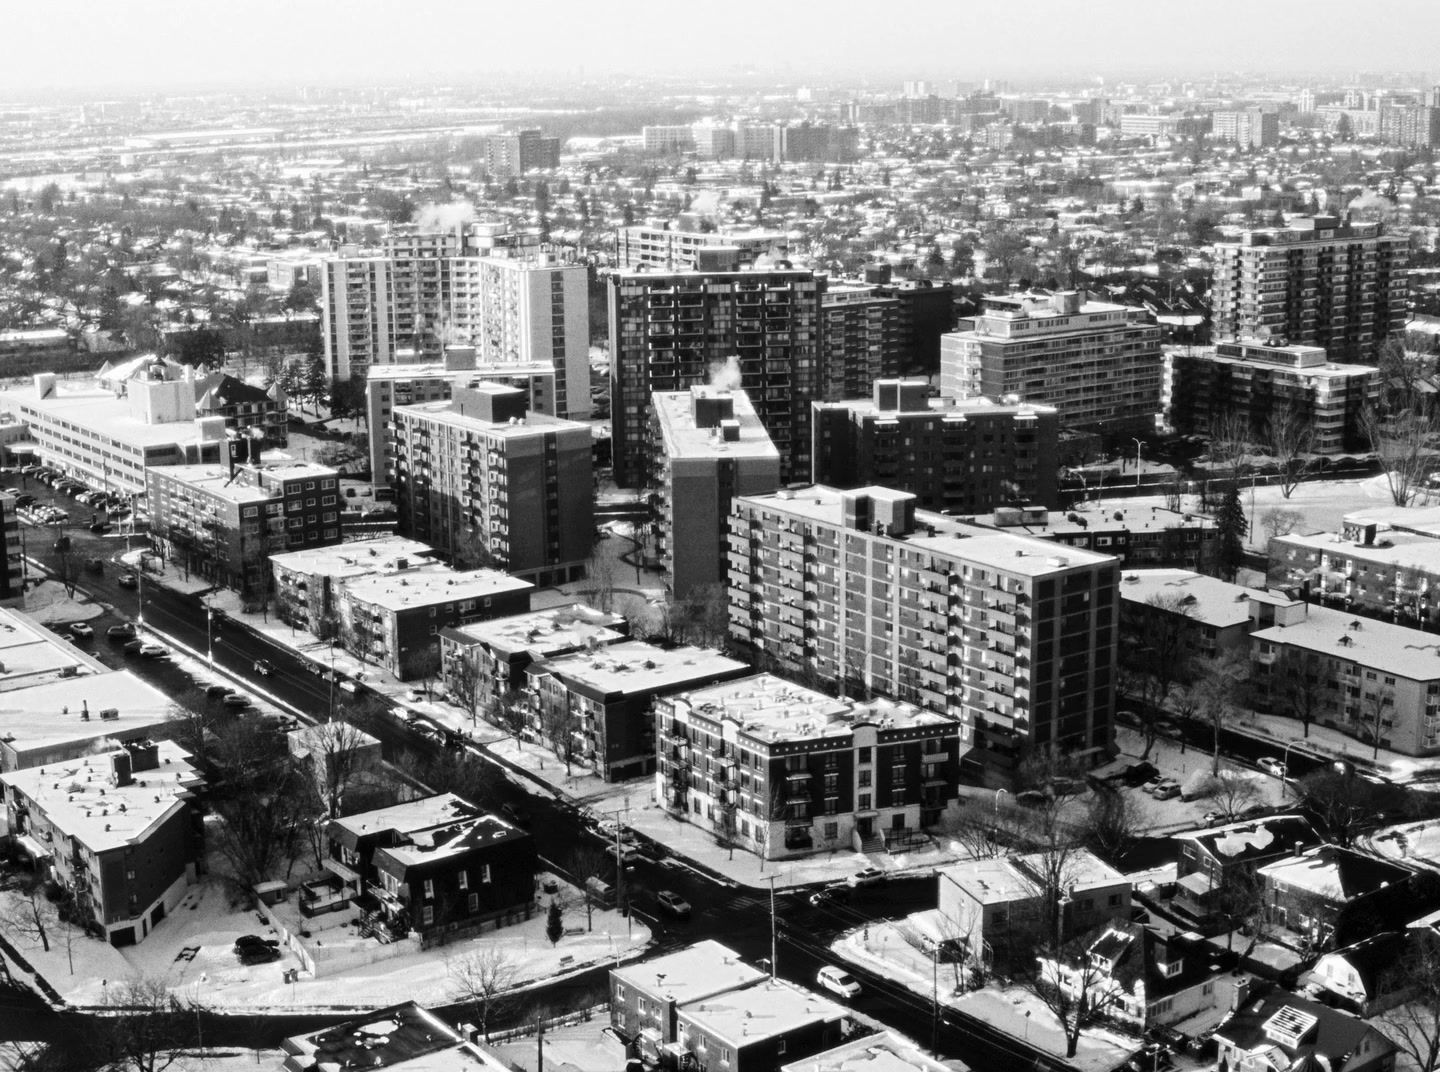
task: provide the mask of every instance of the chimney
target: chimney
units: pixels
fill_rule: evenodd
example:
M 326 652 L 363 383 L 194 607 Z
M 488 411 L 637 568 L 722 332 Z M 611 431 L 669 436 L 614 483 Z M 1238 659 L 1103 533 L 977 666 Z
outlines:
M 123 749 L 111 754 L 111 781 L 117 787 L 129 786 L 133 783 L 131 757 L 128 751 Z
M 697 385 L 691 389 L 692 413 L 696 429 L 707 429 L 722 426 L 724 421 L 734 420 L 734 400 L 731 392 Z

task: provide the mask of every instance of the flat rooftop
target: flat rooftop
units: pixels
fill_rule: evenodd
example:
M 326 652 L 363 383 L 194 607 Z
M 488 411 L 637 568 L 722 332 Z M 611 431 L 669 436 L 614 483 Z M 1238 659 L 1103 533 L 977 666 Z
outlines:
M 402 1069 L 406 1072 L 459 1072 L 471 1068 L 481 1070 L 499 1067 L 428 1010 L 411 1002 L 373 1012 L 311 1034 L 284 1039 L 281 1047 L 287 1055 L 281 1066 L 285 1072 L 340 1072 L 344 1069 Z
M 1413 568 L 1431 571 L 1440 570 L 1440 543 L 1433 537 L 1405 531 L 1387 530 L 1375 543 L 1362 545 L 1337 533 L 1323 532 L 1304 534 L 1293 533 L 1275 538 L 1282 544 L 1310 549 L 1322 554 L 1332 554 L 1353 557 L 1403 568 Z
M 21 689 L 28 689 L 41 684 L 66 680 L 66 675 L 84 676 L 110 673 L 110 669 L 98 660 L 17 610 L 0 607 L 0 693 Z
M 437 568 L 388 574 L 369 574 L 358 577 L 347 584 L 347 590 L 354 599 L 395 611 L 436 603 L 485 598 L 497 595 L 533 590 L 534 585 L 497 570 L 483 569 L 464 571 Z
M 1124 601 L 1143 604 L 1156 597 L 1181 599 L 1189 609 L 1188 616 L 1198 623 L 1223 628 L 1249 623 L 1252 601 L 1277 606 L 1289 606 L 1299 602 L 1281 594 L 1234 584 L 1184 569 L 1124 569 L 1119 593 Z
M 1212 348 L 1196 348 L 1185 352 L 1186 359 L 1196 358 L 1215 363 L 1271 370 L 1287 371 L 1298 377 L 1320 379 L 1338 379 L 1375 374 L 1379 370 L 1374 366 L 1326 361 L 1322 363 L 1307 365 L 1291 365 L 1261 358 L 1217 353 Z M 1312 348 L 1297 346 L 1271 348 L 1280 353 L 1298 354 Z M 1264 345 L 1258 340 L 1244 340 L 1256 345 Z
M 585 423 L 532 412 L 517 422 L 493 421 L 474 416 L 465 415 L 454 409 L 453 401 L 431 401 L 396 407 L 394 412 L 419 415 L 432 422 L 457 429 L 482 431 L 488 436 L 517 439 L 550 433 L 583 431 L 588 437 L 591 427 Z
M 848 1010 L 834 1001 L 781 980 L 767 981 L 690 1002 L 678 1010 L 678 1017 L 702 1026 L 706 1031 L 729 1042 L 737 1049 L 761 1039 L 787 1035 L 810 1025 L 840 1020 L 848 1017 Z
M 850 735 L 858 723 L 884 724 L 887 728 L 950 724 L 953 720 L 941 714 L 926 711 L 907 703 L 887 700 L 864 702 L 836 699 L 770 674 L 756 674 L 684 693 L 675 699 L 685 701 L 696 714 L 717 721 L 734 721 L 748 737 L 772 743 Z
M 1355 616 L 1342 610 L 1311 605 L 1305 619 L 1286 626 L 1275 626 L 1252 633 L 1252 640 L 1292 646 L 1346 660 L 1380 672 L 1420 681 L 1440 680 L 1440 638 L 1413 628 Z
M 232 476 L 228 467 L 216 464 L 191 464 L 159 467 L 151 471 L 162 475 L 164 479 L 172 479 L 200 490 L 216 498 L 239 504 L 268 502 L 276 497 L 276 492 L 240 482 Z
M 469 368 L 449 368 L 442 362 L 430 362 L 389 365 L 373 365 L 366 372 L 367 383 L 378 381 L 406 381 L 418 379 L 454 380 L 458 381 L 477 377 L 483 379 L 486 375 L 505 376 L 554 374 L 554 366 L 543 362 L 490 363 L 479 363 Z
M 1189 515 L 1155 507 L 1108 507 L 1102 511 L 1046 511 L 1043 519 L 1017 524 L 1006 523 L 994 512 L 973 516 L 973 524 L 1015 534 L 1056 537 L 1100 533 L 1154 534 L 1180 529 L 1215 530 L 1215 522 L 1198 515 Z M 1071 513 L 1078 520 L 1070 520 Z
M 123 749 L 1 774 L 0 783 L 18 788 L 43 808 L 53 825 L 97 853 L 125 846 L 144 836 L 151 827 L 181 805 L 203 780 L 185 751 L 171 741 L 159 741 L 159 767 L 135 772 L 130 785 L 117 786 L 111 782 L 112 756 Z
M 396 570 L 396 559 L 406 559 L 410 567 L 428 564 L 437 552 L 430 545 L 400 536 L 386 535 L 371 539 L 355 541 L 323 547 L 269 555 L 270 562 L 285 569 L 313 576 L 346 577 Z
M 445 792 L 365 812 L 337 818 L 331 821 L 330 828 L 345 831 L 356 837 L 388 830 L 406 834 L 463 819 L 472 819 L 485 815 L 481 809 L 453 793 Z
M 68 744 L 90 741 L 121 732 L 127 737 L 156 735 L 169 722 L 173 699 L 126 670 L 115 670 L 39 683 L 6 697 L 11 705 L 0 704 L 0 737 L 18 754 L 47 750 Z M 117 709 L 119 718 L 101 720 L 99 713 L 103 709 Z
M 632 640 L 611 645 L 593 652 L 578 652 L 535 664 L 536 670 L 555 674 L 568 682 L 604 696 L 613 696 L 662 691 L 682 687 L 688 683 L 723 675 L 736 674 L 748 668 L 747 664 L 728 657 L 713 649 L 685 646 L 667 649 L 641 641 Z
M 1009 417 L 1050 415 L 1059 413 L 1056 407 L 1034 402 L 1006 403 L 983 397 L 956 399 L 940 396 L 926 399 L 923 408 L 902 410 L 880 408 L 873 399 L 855 399 L 821 404 L 823 408 L 848 410 L 852 415 L 880 419 L 906 417 L 928 417 L 961 423 L 973 416 Z
M 696 428 L 691 392 L 655 392 L 650 396 L 661 432 L 665 453 L 673 458 L 703 458 L 718 457 L 773 458 L 778 466 L 779 454 L 743 390 L 727 392 L 733 401 L 733 420 L 738 424 L 739 438 L 732 440 L 723 440 L 715 428 Z
M 736 952 L 716 941 L 707 939 L 675 952 L 615 968 L 611 974 L 616 980 L 659 995 L 679 1006 L 736 988 L 750 985 L 765 979 L 765 973 L 745 963 Z
M 94 429 L 122 443 L 139 448 L 170 445 L 187 446 L 200 441 L 200 432 L 194 419 L 152 424 L 148 424 L 132 416 L 130 402 L 103 388 L 77 385 L 66 381 L 57 381 L 55 396 L 39 399 L 33 386 L 17 385 L 0 392 L 0 405 L 18 412 L 24 407 L 39 411 L 54 419 L 69 421 L 80 427 Z
M 592 642 L 604 646 L 623 640 L 627 634 L 620 630 L 626 626 L 624 616 L 603 612 L 578 603 L 570 606 L 557 607 L 452 627 L 447 632 L 457 637 L 484 645 L 493 651 L 505 654 L 528 652 L 544 657 L 575 651 Z
M 965 1066 L 952 1058 L 943 1063 L 923 1054 L 917 1044 L 889 1031 L 857 1038 L 825 1051 L 780 1067 L 780 1072 L 887 1072 L 963 1072 Z
M 991 858 L 966 861 L 938 870 L 942 879 L 952 882 L 981 904 L 1006 903 L 1031 897 L 1034 893 L 1034 882 L 1019 872 L 1007 858 Z

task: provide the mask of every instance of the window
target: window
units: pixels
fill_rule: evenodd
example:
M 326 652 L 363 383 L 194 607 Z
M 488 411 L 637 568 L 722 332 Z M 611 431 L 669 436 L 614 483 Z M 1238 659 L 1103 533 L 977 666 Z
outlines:
M 246 518 L 254 518 L 258 517 L 259 511 L 258 507 L 254 506 L 244 508 L 242 516 Z
M 777 1040 L 776 1054 L 785 1054 L 787 1047 L 787 1040 L 783 1039 Z
M 423 895 L 426 900 L 433 900 L 434 896 L 434 888 L 433 879 L 425 879 L 423 885 Z
M 422 925 L 429 925 L 433 923 L 434 919 L 434 907 L 430 905 L 424 905 L 422 908 Z
M 316 500 L 313 496 L 309 498 L 305 499 L 305 507 L 315 507 L 317 504 Z
M 315 490 L 316 486 L 316 482 L 312 480 L 305 482 L 304 490 L 308 491 Z
M 334 505 L 336 502 L 336 495 L 325 495 L 321 497 L 321 505 Z
M 858 784 L 861 787 L 869 787 L 872 783 L 872 772 L 869 770 L 860 770 Z
M 137 875 L 133 869 L 127 869 L 126 874 L 126 879 L 133 881 Z
M 478 911 L 479 905 L 479 898 L 477 893 L 469 893 L 467 900 L 467 911 L 473 914 Z
M 491 881 L 491 872 L 490 865 L 487 863 L 481 865 L 480 880 L 482 884 L 489 884 Z
M 858 762 L 862 764 L 867 764 L 872 762 L 872 748 L 869 746 L 864 746 L 858 749 Z
M 823 837 L 828 841 L 832 841 L 838 839 L 838 823 L 832 822 L 828 822 L 823 825 Z
M 870 810 L 872 805 L 872 797 L 870 793 L 860 793 L 858 799 L 858 810 Z
M 461 890 L 466 890 L 469 888 L 468 877 L 468 871 L 461 870 L 458 875 L 458 888 Z

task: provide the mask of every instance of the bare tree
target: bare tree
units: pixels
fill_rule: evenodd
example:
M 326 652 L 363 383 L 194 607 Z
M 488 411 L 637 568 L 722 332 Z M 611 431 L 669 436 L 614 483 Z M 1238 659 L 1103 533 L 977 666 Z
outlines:
M 1318 658 L 1312 651 L 1302 654 L 1296 653 L 1284 664 L 1275 693 L 1284 711 L 1302 722 L 1303 736 L 1308 737 L 1311 724 L 1324 708 L 1328 689 L 1324 681 L 1325 675 Z
M 1382 992 L 1397 990 L 1410 992 L 1406 1000 L 1381 1014 L 1376 1020 L 1381 1031 L 1413 1060 L 1416 1072 L 1436 1072 L 1440 1067 L 1440 945 L 1426 932 L 1413 928 L 1408 934 L 1407 950 L 1401 959 L 1382 975 Z
M 589 583 L 585 601 L 594 608 L 606 613 L 611 613 L 614 609 L 615 580 L 613 560 L 601 552 L 599 547 L 587 562 L 587 576 Z
M 1094 793 L 1090 801 L 1088 811 L 1083 821 L 1083 831 L 1086 844 L 1098 855 L 1112 862 L 1122 856 L 1134 842 L 1144 822 L 1145 817 L 1141 806 L 1134 795 L 1107 788 Z
M 1387 484 L 1394 506 L 1408 506 L 1414 493 L 1433 463 L 1431 445 L 1437 429 L 1434 417 L 1410 410 L 1385 415 L 1373 408 L 1368 407 L 1361 413 L 1361 424 L 1387 480 Z
M 1237 482 L 1245 470 L 1247 458 L 1252 449 L 1252 431 L 1245 416 L 1233 410 L 1228 410 L 1218 416 L 1212 425 L 1209 437 L 1210 457 L 1220 468 L 1226 480 L 1232 485 Z
M 483 678 L 474 653 L 463 648 L 457 649 L 455 658 L 450 660 L 446 675 L 446 687 L 452 702 L 468 713 L 472 726 L 476 722 L 483 693 Z
M 573 849 L 566 861 L 566 867 L 581 893 L 587 916 L 587 931 L 593 929 L 593 910 L 595 903 L 595 892 L 590 880 L 595 879 L 604 880 L 611 865 L 608 855 L 603 851 L 590 845 L 581 845 Z
M 1212 736 L 1212 777 L 1219 774 L 1219 744 L 1222 727 L 1233 711 L 1249 672 L 1248 658 L 1241 652 L 1232 652 L 1221 655 L 1195 658 L 1192 664 L 1196 690 L 1194 698 L 1197 704 L 1199 714 L 1209 722 Z
M 1193 628 L 1194 603 L 1184 592 L 1168 592 L 1151 594 L 1143 606 L 1128 613 L 1123 623 L 1125 641 L 1121 664 L 1132 673 L 1142 708 L 1138 713 L 1145 744 L 1140 759 L 1147 759 L 1156 740 L 1158 719 L 1163 715 L 1163 702 L 1177 682 L 1183 679 L 1187 665 L 1189 645 Z
M 461 957 L 446 959 L 446 970 L 450 983 L 450 998 L 469 1012 L 484 1041 L 488 1039 L 489 1027 L 493 1019 L 503 1015 L 512 1000 L 509 992 L 514 988 L 520 968 L 502 948 L 491 946 Z
M 1090 956 L 1091 935 L 1042 950 L 1038 956 L 1036 970 L 1027 980 L 1028 987 L 1049 1010 L 1065 1038 L 1067 1059 L 1075 1057 L 1083 1030 L 1101 1020 L 1109 1006 L 1124 998 L 1124 990 L 1112 977 L 1103 958 Z
M 1277 507 L 1270 508 L 1261 515 L 1260 526 L 1267 535 L 1267 542 L 1278 536 L 1288 535 L 1296 530 L 1303 522 L 1303 516 L 1298 511 Z
M 212 808 L 221 820 L 211 843 L 229 867 L 229 877 L 240 893 L 248 895 L 255 884 L 272 879 L 283 867 L 288 874 L 310 813 L 306 800 L 309 779 L 290 758 L 282 735 L 270 731 L 253 719 L 235 719 L 219 728 L 215 752 L 220 777 L 212 795 Z
M 174 740 L 202 765 L 208 762 L 212 728 L 221 720 L 211 700 L 197 687 L 189 687 L 177 696 L 167 710 L 167 718 L 171 734 Z
M 1293 402 L 1288 402 L 1272 414 L 1267 426 L 1266 445 L 1268 452 L 1275 460 L 1280 477 L 1280 487 L 1284 498 L 1288 499 L 1313 465 L 1314 429 L 1312 420 L 1298 409 Z
M 1 888 L 10 895 L 0 920 L 0 928 L 23 944 L 31 946 L 38 944 L 44 952 L 49 953 L 51 932 L 59 925 L 52 906 L 46 901 L 43 876 L 34 872 L 24 872 L 9 876 Z
M 1250 807 L 1260 800 L 1261 792 L 1256 780 L 1242 772 L 1230 770 L 1223 770 L 1212 777 L 1209 784 L 1212 798 L 1218 810 L 1229 820 L 1234 820 Z
M 347 791 L 370 764 L 368 747 L 372 741 L 367 734 L 347 721 L 336 719 L 300 731 L 308 753 L 307 771 L 326 819 L 334 819 L 345 813 L 342 809 Z
M 572 766 L 579 751 L 576 735 L 582 724 L 580 718 L 570 704 L 566 695 L 557 699 L 541 697 L 537 704 L 537 712 L 541 733 L 556 758 L 565 763 L 567 777 L 573 773 Z
M 417 681 L 421 683 L 428 698 L 432 694 L 434 681 L 440 669 L 440 658 L 438 644 L 422 644 L 401 656 L 398 677 L 404 681 Z
M 187 1048 L 197 1044 L 196 1019 L 192 1012 L 181 1007 L 162 980 L 137 976 L 107 985 L 104 996 L 105 1014 L 92 1018 L 89 1030 L 92 1034 L 94 1053 L 101 1065 L 112 1072 L 162 1072 L 180 1059 Z

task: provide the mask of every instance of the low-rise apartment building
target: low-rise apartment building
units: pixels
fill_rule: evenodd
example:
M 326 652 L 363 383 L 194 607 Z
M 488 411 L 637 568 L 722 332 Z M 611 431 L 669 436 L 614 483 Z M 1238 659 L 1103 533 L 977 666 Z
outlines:
M 526 671 L 531 700 L 530 728 L 536 739 L 546 742 L 567 764 L 576 763 L 611 782 L 653 774 L 656 762 L 655 701 L 662 695 L 737 677 L 749 671 L 747 665 L 713 650 L 687 646 L 666 648 L 640 641 L 624 641 L 601 648 L 531 662 Z
M 483 383 L 477 387 L 455 389 L 450 400 L 399 407 L 394 412 L 395 490 L 401 532 L 428 542 L 461 565 L 494 565 L 543 585 L 569 582 L 582 577 L 594 540 L 591 430 L 587 424 L 526 412 L 524 391 Z
M 702 1068 L 723 1068 L 737 1072 L 774 1072 L 781 1064 L 813 1055 L 835 1046 L 844 1038 L 849 1012 L 836 1002 L 783 980 L 769 979 L 753 985 L 687 1003 L 676 1012 L 677 1050 L 684 1068 L 690 1061 Z
M 1102 511 L 1084 508 L 1083 504 L 1071 511 L 1050 511 L 1041 506 L 1004 507 L 965 519 L 975 524 L 1052 541 L 1057 544 L 1114 556 L 1125 566 L 1176 567 L 1198 570 L 1209 564 L 1218 536 L 1214 520 L 1157 507 L 1119 507 Z
M 812 478 L 816 483 L 843 488 L 880 485 L 915 494 L 919 508 L 950 513 L 981 513 L 1004 506 L 1034 503 L 1057 505 L 1058 413 L 1053 407 L 1030 404 L 1001 405 L 982 398 L 961 401 L 929 397 L 929 381 L 892 380 L 877 380 L 870 400 L 818 403 L 813 406 Z
M 380 666 L 404 681 L 438 676 L 441 668 L 440 630 L 467 622 L 528 612 L 533 584 L 495 570 L 452 571 L 443 567 L 368 574 L 345 581 L 335 600 L 337 637 L 347 651 Z
M 147 471 L 147 495 L 152 535 L 169 559 L 244 595 L 265 598 L 271 573 L 268 561 L 271 554 L 340 544 L 338 472 L 330 467 L 304 462 L 279 465 L 173 465 Z
M 1170 354 L 1172 377 L 1169 423 L 1178 433 L 1211 435 L 1219 431 L 1221 422 L 1238 418 L 1257 442 L 1266 443 L 1276 420 L 1294 420 L 1313 435 L 1307 453 L 1332 455 L 1369 449 L 1360 415 L 1378 401 L 1381 378 L 1379 370 L 1371 366 L 1330 362 L 1322 346 L 1272 345 L 1251 341 L 1219 342 L 1213 349 Z
M 967 768 L 974 777 L 1005 778 L 1030 748 L 1054 748 L 1082 761 L 1101 762 L 1111 746 L 1118 605 L 1115 558 L 981 527 L 915 508 L 915 496 L 878 487 L 846 491 L 814 486 L 737 499 L 730 523 L 731 638 L 797 679 L 832 680 L 959 718 Z
M 526 669 L 534 662 L 582 651 L 594 651 L 627 638 L 630 625 L 623 616 L 578 604 L 550 608 L 525 614 L 470 623 L 441 630 L 442 672 L 447 694 L 456 702 L 462 702 L 472 694 L 476 713 L 485 713 L 527 684 Z
M 1309 604 L 1280 592 L 1245 587 L 1188 570 L 1172 569 L 1125 569 L 1121 585 L 1121 623 L 1127 635 L 1141 640 L 1169 627 L 1161 621 L 1178 624 L 1181 650 L 1192 656 L 1213 657 L 1235 652 L 1249 658 L 1250 636 L 1254 631 L 1301 621 L 1309 614 Z
M 1363 742 L 1410 755 L 1430 755 L 1440 751 L 1440 663 L 1432 636 L 1414 628 L 1358 618 L 1348 612 L 1313 605 L 1303 620 L 1258 631 L 1251 636 L 1252 679 L 1257 707 L 1341 730 Z
M 182 749 L 170 742 L 140 742 L 105 752 L 1 774 L 9 829 L 21 849 L 63 890 L 77 914 L 112 945 L 127 946 L 144 940 L 179 903 L 187 886 L 196 882 L 203 849 L 200 819 L 192 794 L 203 780 Z
M 536 851 L 530 835 L 452 793 L 444 793 L 332 820 L 326 828 L 328 854 L 323 865 L 352 892 L 367 921 L 381 923 L 400 935 L 418 933 L 426 947 L 529 919 L 534 911 Z
M 6 698 L 16 706 L 0 714 L 0 772 L 72 762 L 92 754 L 106 742 L 123 744 L 167 736 L 175 729 L 172 698 L 128 671 L 112 671 L 87 656 L 84 663 L 68 676 L 46 675 L 32 683 L 20 683 L 15 693 Z M 6 646 L 0 652 L 6 670 L 15 665 L 10 659 L 45 654 Z
M 652 397 L 653 435 L 651 468 L 658 496 L 653 510 L 657 554 L 668 575 L 672 596 L 683 600 L 696 589 L 725 584 L 726 522 L 734 496 L 772 493 L 779 485 L 780 457 L 744 391 L 698 386 L 686 392 L 656 392 Z
M 867 702 L 833 698 L 767 673 L 660 698 L 656 702 L 656 798 L 672 815 L 705 828 L 723 841 L 771 860 L 823 850 L 901 851 L 924 839 L 923 830 L 938 825 L 957 798 L 961 745 L 958 719 L 883 698 Z
M 637 1045 L 642 1055 L 658 1061 L 660 1048 L 676 1041 L 677 1010 L 685 1005 L 757 983 L 765 978 L 764 973 L 745 963 L 739 954 L 715 940 L 707 939 L 676 951 L 633 964 L 618 966 L 610 971 L 610 1026 Z
M 323 639 L 336 635 L 338 596 L 346 580 L 372 574 L 388 574 L 434 566 L 435 550 L 427 544 L 401 537 L 387 535 L 372 539 L 269 555 L 276 612 L 282 621 L 310 632 Z

